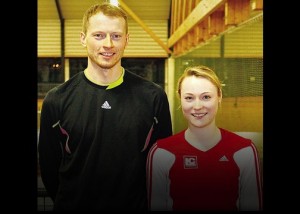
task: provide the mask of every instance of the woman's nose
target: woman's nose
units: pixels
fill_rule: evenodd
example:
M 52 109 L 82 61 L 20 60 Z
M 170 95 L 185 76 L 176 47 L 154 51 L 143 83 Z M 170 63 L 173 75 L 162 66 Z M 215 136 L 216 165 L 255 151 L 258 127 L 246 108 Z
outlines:
M 196 100 L 194 106 L 195 109 L 201 109 L 203 105 L 201 101 L 202 100 Z

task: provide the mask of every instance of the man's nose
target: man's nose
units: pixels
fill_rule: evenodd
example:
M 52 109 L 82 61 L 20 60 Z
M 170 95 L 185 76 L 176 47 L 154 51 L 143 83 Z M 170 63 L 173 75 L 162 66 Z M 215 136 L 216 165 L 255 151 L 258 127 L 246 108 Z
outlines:
M 111 36 L 108 32 L 104 40 L 103 46 L 108 47 L 113 47 L 113 42 L 111 38 Z

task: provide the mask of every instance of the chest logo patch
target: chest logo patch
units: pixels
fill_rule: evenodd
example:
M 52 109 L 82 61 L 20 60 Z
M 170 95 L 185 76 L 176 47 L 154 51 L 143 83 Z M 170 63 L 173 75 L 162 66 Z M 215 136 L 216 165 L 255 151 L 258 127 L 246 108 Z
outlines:
M 107 109 L 111 109 L 111 107 L 107 101 L 106 101 L 102 104 L 101 108 Z
M 183 156 L 184 166 L 185 169 L 197 169 L 198 167 L 197 156 Z

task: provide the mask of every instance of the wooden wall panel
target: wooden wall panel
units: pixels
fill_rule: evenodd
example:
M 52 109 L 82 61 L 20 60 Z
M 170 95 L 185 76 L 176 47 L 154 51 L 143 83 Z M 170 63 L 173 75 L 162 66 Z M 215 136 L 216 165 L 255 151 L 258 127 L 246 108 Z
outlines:
M 263 97 L 259 96 L 260 97 L 237 97 L 223 98 L 222 101 L 221 106 L 219 109 L 216 120 L 216 124 L 221 127 L 228 129 L 235 132 L 263 132 Z M 255 115 L 255 117 L 252 116 Z
M 129 20 L 129 44 L 124 53 L 124 57 L 168 57 L 166 51 L 147 34 L 138 23 L 132 20 Z M 81 20 L 68 20 L 65 24 L 65 57 L 86 57 L 86 50 L 82 47 L 80 42 Z M 168 25 L 167 21 L 153 20 L 143 20 L 148 27 L 166 44 L 167 43 L 168 29 Z
M 37 47 L 37 53 L 38 57 L 60 57 L 61 53 L 61 37 L 60 24 L 59 20 L 38 20 L 38 24 Z
M 263 57 L 263 22 L 261 19 L 260 21 L 251 25 L 248 25 L 240 29 L 238 29 L 231 33 L 226 34 L 225 37 L 225 44 L 224 57 L 236 58 L 237 57 L 242 58 L 259 57 Z

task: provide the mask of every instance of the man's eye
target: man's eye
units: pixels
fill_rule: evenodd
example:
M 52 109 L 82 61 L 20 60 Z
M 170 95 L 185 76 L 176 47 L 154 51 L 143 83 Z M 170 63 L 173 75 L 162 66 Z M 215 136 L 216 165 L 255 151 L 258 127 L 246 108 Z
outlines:
M 100 39 L 103 39 L 107 36 L 104 34 L 95 34 L 95 38 L 96 37 Z
M 117 40 L 121 38 L 121 35 L 116 34 L 112 34 L 114 35 L 111 35 L 111 37 L 113 40 Z

